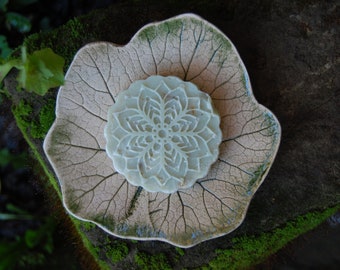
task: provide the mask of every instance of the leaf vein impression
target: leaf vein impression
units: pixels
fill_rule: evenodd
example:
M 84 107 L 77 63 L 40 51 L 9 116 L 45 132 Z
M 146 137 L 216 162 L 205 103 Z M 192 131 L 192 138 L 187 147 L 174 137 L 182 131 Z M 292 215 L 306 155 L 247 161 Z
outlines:
M 98 72 L 104 83 L 107 91 L 115 104 L 115 98 L 113 96 L 105 78 L 104 77 L 103 73 L 102 73 L 100 68 L 97 64 L 95 60 L 92 55 L 88 52 L 87 53 L 93 62 L 98 71 Z

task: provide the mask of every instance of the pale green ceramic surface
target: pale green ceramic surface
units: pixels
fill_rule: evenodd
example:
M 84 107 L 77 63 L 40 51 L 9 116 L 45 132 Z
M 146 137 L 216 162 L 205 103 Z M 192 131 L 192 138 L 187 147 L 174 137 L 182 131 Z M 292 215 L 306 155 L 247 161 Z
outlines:
M 107 141 L 106 148 L 107 153 L 113 161 L 113 166 L 119 173 L 123 175 L 130 184 L 141 187 L 149 192 L 162 192 L 170 194 L 180 189 L 190 188 L 198 179 L 206 176 L 212 163 L 217 160 L 219 146 L 223 137 L 219 126 L 220 118 L 213 106 L 209 95 L 201 91 L 192 83 L 183 81 L 176 77 L 153 75 L 144 80 L 140 80 L 131 84 L 127 90 L 121 91 L 116 99 L 116 103 L 108 110 L 108 122 L 103 133 Z

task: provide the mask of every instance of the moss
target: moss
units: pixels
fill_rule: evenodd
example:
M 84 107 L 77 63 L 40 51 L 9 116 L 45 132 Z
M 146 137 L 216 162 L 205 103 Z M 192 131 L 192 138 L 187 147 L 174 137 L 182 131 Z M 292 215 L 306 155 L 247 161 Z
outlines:
M 82 229 L 81 229 L 84 223 L 84 222 L 77 219 L 73 217 L 71 217 L 71 219 L 75 226 L 75 228 L 82 241 L 83 246 L 84 244 L 83 250 L 85 247 L 86 252 L 84 253 L 88 253 L 87 252 L 91 254 L 91 259 L 95 259 L 94 260 L 97 265 L 87 265 L 83 268 L 90 269 L 94 269 L 109 270 L 110 268 L 106 262 L 101 260 L 100 260 L 98 255 L 100 251 L 100 248 L 93 245 L 84 233 Z
M 183 249 L 179 247 L 175 247 L 175 251 L 173 255 L 170 257 L 172 257 L 172 261 L 176 263 L 177 264 L 178 264 L 181 258 L 182 257 L 186 254 L 185 253 Z
M 33 138 L 38 139 L 43 139 L 47 133 L 53 122 L 55 118 L 55 100 L 53 99 L 49 99 L 46 104 L 42 107 L 39 113 L 39 117 L 38 121 L 34 121 L 31 125 L 31 134 Z
M 95 224 L 91 222 L 84 222 L 86 221 L 82 222 L 81 227 L 83 229 L 87 231 L 89 231 L 97 226 L 95 225 L 97 224 Z
M 16 117 L 17 123 L 24 131 L 27 131 L 27 129 L 30 125 L 30 121 L 29 119 L 32 113 L 33 109 L 31 105 L 29 104 L 24 100 L 20 100 L 20 101 L 16 107 L 15 105 L 12 109 L 13 113 Z
M 202 267 L 202 269 L 243 269 L 259 263 L 265 259 L 270 255 L 276 252 L 283 247 L 289 242 L 304 233 L 315 228 L 339 209 L 340 205 L 318 213 L 309 213 L 299 217 L 293 221 L 287 223 L 286 227 L 275 229 L 274 231 L 267 233 L 263 233 L 258 236 L 247 236 L 235 238 L 232 241 L 234 246 L 230 249 L 220 250 L 216 250 L 217 257 L 210 262 L 208 266 Z
M 115 241 L 111 243 L 106 253 L 107 258 L 113 263 L 116 263 L 123 260 L 129 253 L 129 249 L 125 242 L 119 241 Z
M 19 122 L 18 125 L 19 125 L 35 139 L 43 139 L 48 131 L 53 122 L 55 118 L 54 110 L 55 106 L 55 100 L 53 99 L 48 100 L 47 102 L 41 109 L 36 120 L 34 119 L 34 115 L 33 108 L 26 100 L 22 99 L 16 106 L 13 106 L 12 110 L 16 118 Z
M 175 248 L 175 249 L 177 253 L 181 256 L 184 256 L 185 254 L 184 250 L 182 248 L 178 247 Z
M 150 255 L 147 254 L 143 252 L 138 252 L 134 257 L 135 262 L 139 267 L 140 269 L 145 270 L 157 270 L 162 269 L 160 270 L 172 269 L 172 268 L 169 264 L 167 259 L 164 254 Z
M 32 152 L 33 156 L 37 159 L 41 166 L 44 172 L 48 178 L 50 183 L 55 191 L 57 192 L 59 198 L 61 199 L 61 193 L 58 185 L 56 181 L 53 176 L 48 169 L 41 155 L 40 155 L 36 145 L 33 142 L 27 130 L 27 129 L 30 125 L 30 122 L 28 120 L 29 115 L 32 113 L 32 108 L 25 100 L 21 100 L 18 104 L 18 105 L 12 108 L 12 111 L 14 115 L 17 125 L 21 131 Z
M 16 122 L 31 150 L 32 155 L 36 158 L 48 180 L 45 182 L 46 186 L 46 189 L 52 188 L 59 199 L 62 200 L 61 192 L 56 180 L 48 168 L 36 145 L 29 134 L 28 129 L 30 125 L 29 118 L 32 112 L 32 107 L 24 100 L 20 100 L 17 106 L 13 107 L 12 109 Z M 81 241 L 81 247 L 80 249 L 84 251 L 81 255 L 82 255 L 82 260 L 89 262 L 87 266 L 91 266 L 91 269 L 109 269 L 108 265 L 104 262 L 98 259 L 97 253 L 95 248 L 87 238 L 84 233 L 81 229 L 83 222 L 71 217 L 72 223 L 69 224 L 71 232 L 75 229 L 77 236 L 78 237 L 76 241 Z M 88 257 L 89 252 L 92 256 Z
M 27 50 L 30 54 L 34 51 L 39 50 L 43 48 L 50 48 L 56 53 L 64 58 L 66 63 L 65 68 L 70 64 L 75 54 L 80 47 L 82 47 L 87 40 L 91 39 L 90 33 L 86 30 L 84 25 L 81 21 L 81 19 L 76 18 L 71 20 L 61 27 L 49 32 L 44 32 L 31 35 L 25 39 L 23 45 L 27 47 Z

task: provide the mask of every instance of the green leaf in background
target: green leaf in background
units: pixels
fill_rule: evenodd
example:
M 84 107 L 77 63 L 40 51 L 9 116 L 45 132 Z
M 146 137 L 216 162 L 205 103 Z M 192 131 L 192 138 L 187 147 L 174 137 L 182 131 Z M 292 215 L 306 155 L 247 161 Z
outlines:
M 2 35 L 0 35 L 0 58 L 5 59 L 7 59 L 10 55 L 12 53 L 12 49 L 9 47 L 6 36 Z
M 14 67 L 18 68 L 18 69 L 22 67 L 21 60 L 19 59 L 11 59 L 13 60 L 6 61 L 5 60 L 3 64 L 0 60 L 0 83 L 4 79 L 10 70 Z
M 27 162 L 27 154 L 25 153 L 23 153 L 16 155 L 11 154 L 7 148 L 2 148 L 4 149 L 0 149 L 0 168 L 3 167 L 4 167 L 10 164 L 16 169 L 21 168 L 23 168 Z
M 40 242 L 43 235 L 42 234 L 40 230 L 30 230 L 30 229 L 26 231 L 24 236 L 27 247 L 32 248 L 36 247 Z
M 0 11 L 6 12 L 7 10 L 7 5 L 9 0 L 0 0 Z
M 45 251 L 51 254 L 53 251 L 54 244 L 53 243 L 53 234 L 55 230 L 56 226 L 56 221 L 52 218 L 48 217 L 45 221 L 41 227 L 35 230 L 30 229 L 25 232 L 24 239 L 27 247 L 31 249 L 36 247 L 38 246 Z
M 22 15 L 18 13 L 14 12 L 9 12 L 7 13 L 6 14 L 6 24 L 9 29 L 12 27 L 16 29 L 21 33 L 25 33 L 30 31 L 31 29 L 31 23 L 29 19 Z
M 60 86 L 64 81 L 64 77 L 63 68 L 65 61 L 62 57 L 54 53 L 50 48 L 46 48 L 35 52 L 31 55 L 26 56 L 26 52 L 23 52 L 23 67 L 20 71 L 18 77 L 18 81 L 21 86 L 30 92 L 34 92 L 40 95 L 44 95 L 48 90 L 50 88 Z
M 9 242 L 1 240 L 0 243 L 0 270 L 3 270 L 14 269 L 15 266 L 22 251 L 22 247 L 23 245 L 22 243 L 18 241 L 14 242 Z
M 64 81 L 63 67 L 65 62 L 64 58 L 54 53 L 49 47 L 35 52 L 31 55 L 27 55 L 25 47 L 22 47 L 22 55 L 21 59 L 12 59 L 8 61 L 0 61 L 0 83 L 6 76 L 13 67 L 17 68 L 19 72 L 17 79 L 19 88 L 24 88 L 29 92 L 33 92 L 40 95 L 45 95 L 48 89 L 62 85 Z
M 10 6 L 15 8 L 17 10 L 32 4 L 38 2 L 38 0 L 11 0 Z M 6 12 L 8 7 L 7 7 L 9 3 L 9 0 L 0 0 L 0 11 Z

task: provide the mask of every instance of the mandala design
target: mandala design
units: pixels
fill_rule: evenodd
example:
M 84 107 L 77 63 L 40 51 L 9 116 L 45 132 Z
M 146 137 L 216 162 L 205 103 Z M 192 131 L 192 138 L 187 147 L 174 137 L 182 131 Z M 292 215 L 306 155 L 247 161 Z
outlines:
M 147 80 L 134 82 L 126 91 L 122 91 L 109 111 L 108 118 L 108 123 L 105 130 L 105 135 L 107 142 L 106 149 L 117 171 L 124 175 L 131 184 L 142 187 L 151 192 L 160 192 L 171 193 L 181 189 L 191 187 L 197 179 L 203 177 L 207 174 L 211 164 L 218 158 L 218 147 L 221 141 L 222 134 L 219 126 L 220 120 L 212 105 L 209 95 L 201 91 L 193 84 L 174 77 L 150 76 Z

